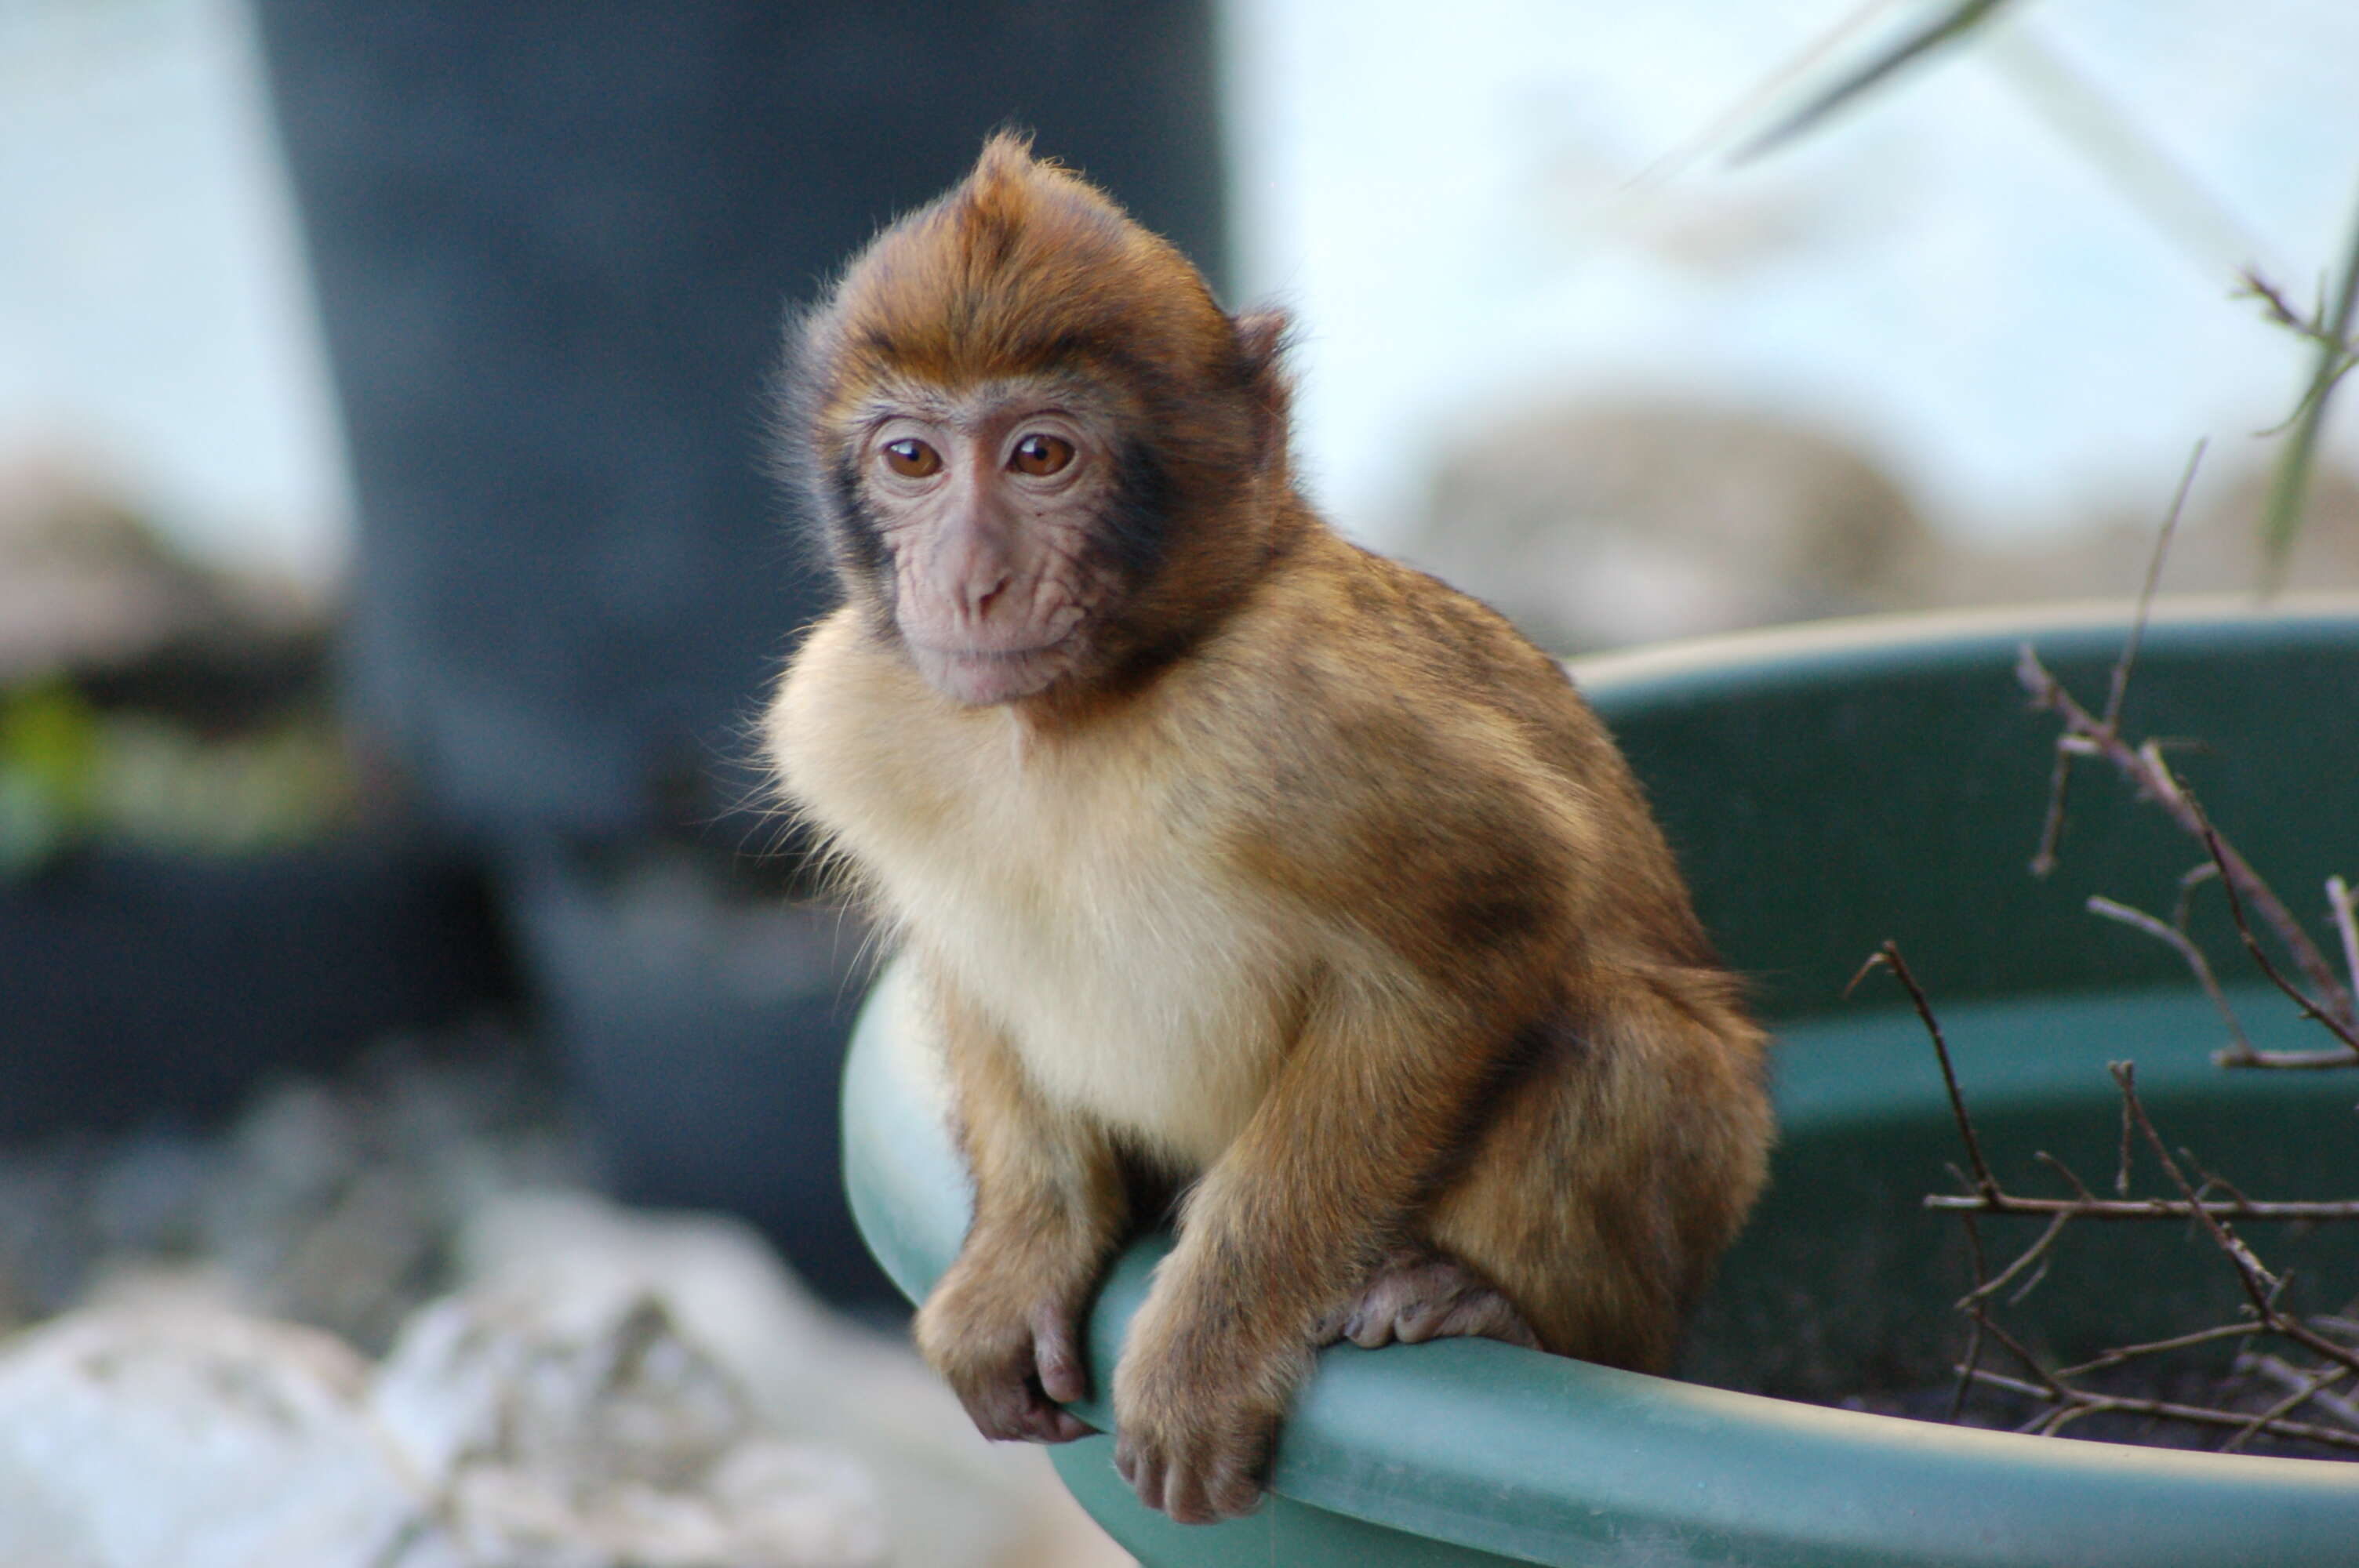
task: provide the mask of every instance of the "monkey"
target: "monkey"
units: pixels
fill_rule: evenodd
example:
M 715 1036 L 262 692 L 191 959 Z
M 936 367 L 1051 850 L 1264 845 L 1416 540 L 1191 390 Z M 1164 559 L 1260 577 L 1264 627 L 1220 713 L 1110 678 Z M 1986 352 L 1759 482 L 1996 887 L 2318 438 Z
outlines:
M 1666 1369 L 1682 1316 L 1762 1187 L 1772 1131 L 1761 1033 L 1709 942 L 1630 769 L 1561 666 L 1474 600 L 1345 539 L 1314 511 L 1292 470 L 1282 315 L 1223 312 L 1197 268 L 1093 185 L 1001 132 L 958 186 L 883 230 L 789 329 L 777 447 L 844 596 L 797 645 L 760 720 L 761 746 L 786 804 L 888 928 L 929 999 L 974 1206 L 962 1248 L 916 1314 L 915 1340 L 987 1437 L 1063 1443 L 1092 1430 L 1064 1406 L 1089 1394 L 1080 1325 L 1114 1252 L 1167 1211 L 1177 1230 L 1112 1374 L 1115 1465 L 1144 1504 L 1184 1523 L 1234 1518 L 1258 1504 L 1281 1418 L 1321 1346 L 1479 1335 L 1628 1368 Z

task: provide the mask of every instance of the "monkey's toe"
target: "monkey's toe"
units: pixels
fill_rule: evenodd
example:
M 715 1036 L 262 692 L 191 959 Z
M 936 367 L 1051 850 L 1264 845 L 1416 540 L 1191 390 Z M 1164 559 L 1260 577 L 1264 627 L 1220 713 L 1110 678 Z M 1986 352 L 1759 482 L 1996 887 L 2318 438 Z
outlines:
M 1040 1392 L 1058 1404 L 1068 1404 L 1088 1397 L 1089 1381 L 1084 1357 L 1069 1314 L 1044 1307 L 1033 1314 L 1034 1359 Z
M 1125 1439 L 1118 1439 L 1114 1460 L 1118 1473 L 1136 1490 L 1143 1505 L 1183 1524 L 1215 1523 L 1253 1512 L 1264 1491 L 1255 1466 L 1238 1455 L 1204 1454 L 1183 1457 L 1160 1454 Z
M 994 1441 L 1023 1441 L 1047 1444 L 1068 1442 L 1091 1434 L 1092 1428 L 1048 1397 L 1035 1378 L 998 1381 L 988 1387 L 962 1391 L 962 1401 L 981 1433 Z
M 1393 1342 L 1414 1343 L 1455 1336 L 1487 1337 L 1535 1348 L 1538 1340 L 1521 1313 L 1499 1292 L 1458 1260 L 1434 1251 L 1394 1252 L 1373 1273 L 1360 1293 L 1321 1325 L 1319 1344 L 1346 1339 L 1367 1349 Z
M 1044 1443 L 1070 1442 L 1090 1434 L 1093 1429 L 1060 1405 L 1064 1401 L 1045 1385 L 1049 1375 L 1046 1368 L 1036 1368 L 1028 1357 L 1009 1357 L 987 1368 L 961 1368 L 951 1373 L 951 1385 L 979 1432 L 989 1440 Z M 1069 1371 L 1061 1380 L 1070 1385 L 1079 1375 Z

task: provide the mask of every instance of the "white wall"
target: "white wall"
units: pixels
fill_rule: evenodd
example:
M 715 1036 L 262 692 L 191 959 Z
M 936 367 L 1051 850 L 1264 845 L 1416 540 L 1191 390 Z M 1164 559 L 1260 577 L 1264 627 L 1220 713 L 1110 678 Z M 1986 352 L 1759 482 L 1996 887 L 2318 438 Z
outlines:
M 0 467 L 28 461 L 76 463 L 122 489 L 199 555 L 316 583 L 331 577 L 343 552 L 349 516 L 339 445 L 289 203 L 274 147 L 247 20 L 235 0 L 0 0 Z
M 2197 436 L 2214 436 L 2213 481 L 2261 459 L 2248 434 L 2284 416 L 2307 370 L 2304 348 L 2227 297 L 2236 264 L 2256 259 L 2306 296 L 2340 256 L 2359 205 L 2359 6 L 2343 0 L 2021 0 L 2003 30 L 2064 61 L 2228 214 L 2150 216 L 2044 115 L 2023 44 L 1985 38 L 1942 57 L 1791 149 L 1732 170 L 1724 135 L 1700 156 L 1661 167 L 1860 3 L 1843 0 L 1227 0 L 1243 277 L 1248 295 L 1289 303 L 1301 317 L 1303 446 L 1316 485 L 1343 522 L 1381 541 L 1398 527 L 1437 441 L 1503 401 L 1568 389 L 1670 391 L 1788 412 L 1858 438 L 1954 528 L 2034 531 L 2111 505 L 2158 509 Z M 1862 43 L 1932 8 L 1920 2 L 1886 5 Z M 2333 435 L 2346 455 L 2359 414 L 2343 407 Z
M 2248 436 L 2285 412 L 2305 369 L 2301 348 L 2226 297 L 2230 268 L 2250 253 L 2304 294 L 2341 251 L 2359 194 L 2359 10 L 2346 0 L 2018 0 L 2017 30 L 2076 68 L 2232 216 L 2159 226 L 2032 107 L 2008 49 L 1970 44 L 1791 150 L 1731 171 L 1721 143 L 1664 168 L 1777 68 L 1860 4 L 1851 0 L 1225 0 L 1241 267 L 1248 296 L 1290 303 L 1302 319 L 1304 452 L 1320 490 L 1346 524 L 1382 540 L 1408 512 L 1435 445 L 1503 401 L 1566 389 L 1667 390 L 1787 410 L 1856 437 L 1958 528 L 2037 530 L 2109 506 L 2157 506 L 2196 436 L 2215 436 L 2214 479 L 2259 456 Z M 82 452 L 203 553 L 322 579 L 342 556 L 349 513 L 319 347 L 245 17 L 235 0 L 0 0 L 0 466 L 33 450 Z M 2332 434 L 2342 453 L 2359 453 L 2359 414 L 2344 406 Z M 1922 8 L 1897 0 L 1883 25 Z

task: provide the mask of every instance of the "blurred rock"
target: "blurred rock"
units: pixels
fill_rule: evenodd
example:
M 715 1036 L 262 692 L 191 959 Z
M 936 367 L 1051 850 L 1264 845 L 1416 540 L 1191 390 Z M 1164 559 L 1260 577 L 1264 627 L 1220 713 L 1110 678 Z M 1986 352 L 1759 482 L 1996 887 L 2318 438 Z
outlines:
M 234 1314 L 189 1295 L 150 1296 L 140 1303 L 82 1311 L 15 1340 L 0 1355 L 0 1568 L 456 1568 L 461 1560 L 441 1548 L 427 1501 L 373 1430 L 360 1400 L 369 1370 L 362 1358 L 328 1335 Z
M 78 1134 L 0 1151 L 0 1328 L 78 1305 L 112 1273 L 166 1265 L 207 1271 L 237 1307 L 326 1329 L 369 1352 L 381 1351 L 405 1316 L 450 1282 L 446 1256 L 463 1217 L 500 1192 L 589 1183 L 592 1163 L 586 1136 L 521 1042 L 487 1023 L 424 1040 L 389 1039 L 335 1078 L 283 1078 L 262 1088 L 231 1125 L 205 1137 L 183 1123 L 156 1122 L 111 1139 Z
M 1127 1562 L 1060 1494 L 1038 1450 L 989 1448 L 908 1349 L 833 1317 L 805 1295 L 755 1232 L 732 1221 L 634 1215 L 575 1194 L 494 1199 L 463 1240 L 473 1282 L 413 1314 L 378 1368 L 325 1333 L 239 1314 L 221 1271 L 117 1271 L 102 1300 L 0 1346 L 0 1568 L 1092 1568 Z
M 785 1442 L 763 1429 L 735 1378 L 682 1336 L 657 1293 L 630 1288 L 575 1294 L 517 1283 L 486 1285 L 428 1306 L 409 1322 L 376 1379 L 368 1401 L 379 1429 L 430 1496 L 468 1564 L 546 1568 L 875 1568 L 886 1561 L 886 1537 L 875 1487 L 864 1464 L 832 1444 Z
M 1935 567 L 1921 573 L 1925 603 L 1950 605 L 2134 595 L 2143 583 L 2157 538 L 2167 492 L 2159 491 L 2150 513 L 2114 516 L 2059 535 L 1992 546 L 1951 546 Z M 2257 526 L 2271 472 L 2258 463 L 2214 482 L 2200 481 L 2173 539 L 2160 580 L 2161 592 L 2256 592 L 2263 579 L 2264 559 Z M 2323 465 L 2314 474 L 2304 524 L 2288 559 L 2282 584 L 2292 591 L 2359 589 L 2359 475 Z
M 487 1205 L 460 1236 L 456 1261 L 472 1283 L 464 1299 L 574 1303 L 570 1310 L 609 1320 L 656 1301 L 679 1336 L 724 1369 L 763 1430 L 806 1452 L 819 1444 L 856 1458 L 873 1478 L 895 1562 L 906 1568 L 1078 1568 L 1129 1562 L 1064 1495 L 1038 1448 L 984 1444 L 953 1397 L 904 1346 L 821 1309 L 751 1227 L 719 1217 L 643 1214 L 579 1194 L 515 1194 Z
M 119 669 L 194 641 L 266 648 L 277 655 L 290 643 L 309 648 L 316 638 L 321 608 L 286 584 L 225 578 L 186 560 L 101 481 L 70 461 L 18 454 L 0 465 L 0 687 L 57 669 Z
M 1670 402 L 1567 402 L 1490 427 L 1443 460 L 1404 556 L 1506 613 L 1544 646 L 1560 654 L 1866 611 L 2135 595 L 2143 581 L 2160 519 L 2155 512 L 2098 519 L 2081 528 L 1990 543 L 1954 538 L 1927 527 L 1897 481 L 1842 439 L 1767 416 Z M 2270 476 L 2265 464 L 2199 487 L 2172 546 L 2161 586 L 2173 592 L 2253 591 L 2263 579 L 2256 521 Z M 2321 468 L 2283 581 L 2296 589 L 2359 589 L 2359 477 Z
M 56 668 L 125 664 L 205 624 L 220 612 L 215 596 L 200 575 L 175 558 L 138 520 L 98 488 L 55 466 L 21 461 L 0 472 L 0 686 Z
M 1884 608 L 1906 601 L 1930 536 L 1904 492 L 1872 461 L 1838 439 L 1769 417 L 1681 404 L 1568 402 L 1492 426 L 1444 459 L 1404 557 L 1504 611 L 1545 647 L 1562 653 Z

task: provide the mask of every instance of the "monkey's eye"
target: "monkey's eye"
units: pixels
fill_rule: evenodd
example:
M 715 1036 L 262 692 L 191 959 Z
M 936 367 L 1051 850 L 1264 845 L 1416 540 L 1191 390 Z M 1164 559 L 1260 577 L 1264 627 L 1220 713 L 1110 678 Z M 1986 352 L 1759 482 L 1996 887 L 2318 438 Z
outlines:
M 940 470 L 942 465 L 939 454 L 925 442 L 911 438 L 886 444 L 883 449 L 887 465 L 896 474 L 911 478 L 929 477 Z
M 1053 475 L 1067 467 L 1073 460 L 1075 449 L 1071 443 L 1055 436 L 1035 432 L 1024 438 L 1016 448 L 1009 466 L 1022 473 L 1036 476 Z

